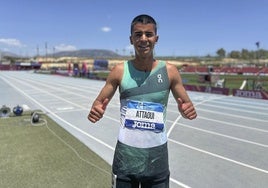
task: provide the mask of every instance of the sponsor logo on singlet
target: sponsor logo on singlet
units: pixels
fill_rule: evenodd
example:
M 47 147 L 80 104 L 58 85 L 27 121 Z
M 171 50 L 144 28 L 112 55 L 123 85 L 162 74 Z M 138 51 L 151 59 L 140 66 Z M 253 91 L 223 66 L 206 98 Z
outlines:
M 163 83 L 162 75 L 161 74 L 157 74 L 158 82 L 159 83 Z

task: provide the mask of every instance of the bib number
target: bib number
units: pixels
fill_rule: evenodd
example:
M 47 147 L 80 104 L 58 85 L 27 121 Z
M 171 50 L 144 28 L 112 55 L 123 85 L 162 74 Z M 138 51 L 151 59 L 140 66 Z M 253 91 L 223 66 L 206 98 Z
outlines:
M 129 100 L 127 103 L 127 106 L 125 118 L 125 122 L 124 124 L 126 128 L 133 129 L 146 130 L 150 131 L 159 132 L 163 131 L 164 125 L 163 116 L 164 106 L 158 103 L 148 102 L 142 102 Z

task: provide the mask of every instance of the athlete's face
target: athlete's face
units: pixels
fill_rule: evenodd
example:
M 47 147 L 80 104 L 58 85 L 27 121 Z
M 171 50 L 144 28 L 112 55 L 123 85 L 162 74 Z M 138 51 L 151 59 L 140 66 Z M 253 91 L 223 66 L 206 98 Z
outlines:
M 134 46 L 136 55 L 144 57 L 149 55 L 153 55 L 153 51 L 156 41 L 157 43 L 158 37 L 155 31 L 155 25 L 153 24 L 146 24 L 138 23 L 133 26 L 133 28 L 132 33 L 130 37 L 130 41 L 133 46 Z

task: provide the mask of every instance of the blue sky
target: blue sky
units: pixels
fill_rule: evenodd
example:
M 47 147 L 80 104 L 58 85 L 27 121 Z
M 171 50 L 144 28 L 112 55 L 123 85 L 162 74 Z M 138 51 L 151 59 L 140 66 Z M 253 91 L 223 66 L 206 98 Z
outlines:
M 0 50 L 13 52 L 22 55 L 32 56 L 37 55 L 37 51 L 41 55 L 45 55 L 46 43 L 48 53 L 56 52 L 66 50 L 93 49 L 108 49 L 126 55 L 130 53 L 133 49 L 129 42 L 130 28 L 130 24 L 133 18 L 139 14 L 145 13 L 154 17 L 158 24 L 158 28 L 159 40 L 155 48 L 156 55 L 179 56 L 193 56 L 214 55 L 218 49 L 223 48 L 228 52 L 241 49 L 256 50 L 255 42 L 260 41 L 260 48 L 268 50 L 268 18 L 267 14 L 268 0 L 0 0 Z

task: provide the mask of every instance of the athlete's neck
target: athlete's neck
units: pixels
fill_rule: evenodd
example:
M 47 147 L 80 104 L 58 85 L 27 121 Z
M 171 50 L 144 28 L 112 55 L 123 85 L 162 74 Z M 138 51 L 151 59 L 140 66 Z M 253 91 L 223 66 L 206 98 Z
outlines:
M 154 68 L 157 63 L 155 59 L 151 58 L 153 59 L 136 59 L 138 58 L 135 59 L 131 61 L 134 67 L 138 70 L 142 71 L 149 72 Z

